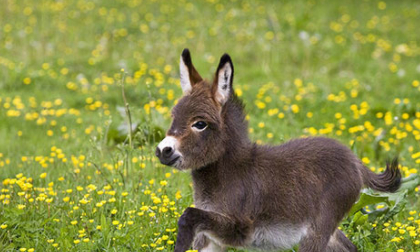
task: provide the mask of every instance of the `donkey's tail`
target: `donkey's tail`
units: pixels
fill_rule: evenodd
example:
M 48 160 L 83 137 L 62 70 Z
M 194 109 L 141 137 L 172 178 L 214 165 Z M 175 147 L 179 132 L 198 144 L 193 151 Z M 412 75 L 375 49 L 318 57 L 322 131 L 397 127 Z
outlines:
M 379 174 L 374 173 L 370 171 L 370 170 L 366 168 L 362 168 L 363 181 L 366 186 L 371 188 L 377 191 L 386 192 L 394 192 L 398 190 L 401 184 L 401 173 L 398 167 L 398 158 L 394 158 L 390 164 L 387 161 L 386 169 L 383 173 Z

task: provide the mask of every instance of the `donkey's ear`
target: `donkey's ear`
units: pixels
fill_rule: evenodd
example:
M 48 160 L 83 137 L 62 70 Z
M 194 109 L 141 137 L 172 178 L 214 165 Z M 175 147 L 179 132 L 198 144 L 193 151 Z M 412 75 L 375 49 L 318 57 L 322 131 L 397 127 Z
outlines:
M 180 79 L 181 87 L 183 91 L 184 94 L 188 94 L 192 89 L 192 86 L 201 81 L 202 81 L 202 78 L 193 66 L 190 53 L 188 49 L 186 48 L 185 48 L 182 53 L 180 59 Z
M 229 55 L 225 53 L 221 58 L 218 68 L 217 68 L 213 90 L 216 100 L 222 105 L 224 105 L 230 96 L 233 92 L 232 85 L 233 80 L 234 72 L 232 61 Z

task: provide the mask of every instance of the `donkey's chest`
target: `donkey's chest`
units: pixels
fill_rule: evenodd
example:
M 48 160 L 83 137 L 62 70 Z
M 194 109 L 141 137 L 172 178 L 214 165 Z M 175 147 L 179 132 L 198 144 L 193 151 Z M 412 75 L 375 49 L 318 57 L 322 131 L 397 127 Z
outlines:
M 251 242 L 249 246 L 251 248 L 266 251 L 278 250 L 289 249 L 298 244 L 301 240 L 307 233 L 307 225 L 296 225 L 274 224 L 267 225 L 256 227 L 252 235 Z
M 247 242 L 240 247 L 246 249 L 261 251 L 275 251 L 291 249 L 296 245 L 306 236 L 307 232 L 307 225 L 291 225 L 273 224 L 268 225 L 256 227 L 249 237 Z M 217 244 L 223 246 L 227 246 L 223 242 L 216 237 L 210 233 L 204 233 L 208 238 Z

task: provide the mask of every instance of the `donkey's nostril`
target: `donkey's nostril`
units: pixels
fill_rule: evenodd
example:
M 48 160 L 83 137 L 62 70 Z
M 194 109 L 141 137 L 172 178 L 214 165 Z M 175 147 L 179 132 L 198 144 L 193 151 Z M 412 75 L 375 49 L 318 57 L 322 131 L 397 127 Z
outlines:
M 169 158 L 174 153 L 174 149 L 170 147 L 165 147 L 162 151 L 162 156 L 165 158 Z

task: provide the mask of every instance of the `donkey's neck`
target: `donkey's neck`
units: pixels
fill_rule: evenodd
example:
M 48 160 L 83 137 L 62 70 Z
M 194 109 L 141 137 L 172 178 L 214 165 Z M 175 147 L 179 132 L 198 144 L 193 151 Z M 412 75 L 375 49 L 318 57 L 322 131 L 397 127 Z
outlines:
M 234 174 L 242 173 L 252 163 L 254 146 L 248 138 L 248 127 L 242 103 L 236 96 L 232 96 L 230 100 L 225 105 L 222 111 L 222 116 L 225 124 L 224 127 L 224 132 L 225 136 L 223 140 L 225 148 L 224 154 L 216 161 L 198 169 L 192 170 L 192 175 L 196 200 L 200 200 L 199 198 L 210 196 L 215 192 L 219 190 L 221 185 L 222 186 L 229 183 L 224 183 L 224 180 L 234 177 Z

